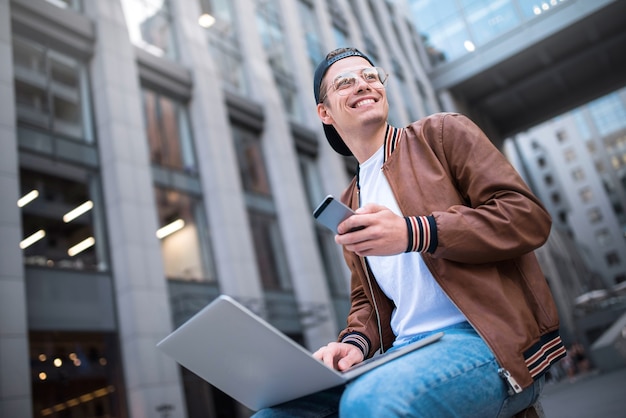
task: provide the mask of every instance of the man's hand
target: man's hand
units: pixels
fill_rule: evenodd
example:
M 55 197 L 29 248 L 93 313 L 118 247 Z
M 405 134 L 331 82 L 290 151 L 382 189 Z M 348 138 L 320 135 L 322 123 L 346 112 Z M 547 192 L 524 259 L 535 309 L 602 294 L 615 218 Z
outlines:
M 343 371 L 358 363 L 362 362 L 364 359 L 363 353 L 355 345 L 344 343 L 331 342 L 326 346 L 320 348 L 313 354 L 314 358 L 318 359 L 328 366 L 339 371 Z
M 347 249 L 361 256 L 385 256 L 403 253 L 408 245 L 408 233 L 405 219 L 395 214 L 387 207 L 375 204 L 368 204 L 356 210 L 356 215 L 351 216 L 338 225 L 338 235 L 334 236 L 337 244 L 346 246 Z

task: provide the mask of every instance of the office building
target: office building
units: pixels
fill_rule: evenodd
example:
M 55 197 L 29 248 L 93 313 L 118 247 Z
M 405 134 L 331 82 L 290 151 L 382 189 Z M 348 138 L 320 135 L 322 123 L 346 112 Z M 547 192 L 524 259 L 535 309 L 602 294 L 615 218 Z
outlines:
M 354 173 L 355 161 L 340 157 L 327 146 L 316 112 L 311 89 L 314 67 L 327 51 L 339 46 L 357 46 L 390 74 L 387 91 L 391 106 L 390 123 L 399 126 L 436 111 L 464 110 L 454 92 L 431 81 L 432 65 L 406 1 L 350 0 L 0 0 L 0 192 L 0 267 L 0 417 L 246 417 L 250 412 L 156 350 L 154 344 L 222 292 L 234 297 L 310 350 L 334 339 L 345 318 L 348 302 L 348 273 L 332 236 L 312 220 L 311 211 L 326 194 L 339 194 Z

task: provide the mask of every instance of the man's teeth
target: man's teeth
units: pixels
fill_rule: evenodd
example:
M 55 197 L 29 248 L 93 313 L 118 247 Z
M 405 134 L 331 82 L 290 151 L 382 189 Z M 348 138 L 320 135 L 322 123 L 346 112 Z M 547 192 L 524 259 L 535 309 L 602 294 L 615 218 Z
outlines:
M 359 107 L 365 105 L 374 103 L 376 102 L 372 99 L 367 99 L 362 101 L 361 101 L 356 104 L 355 107 Z

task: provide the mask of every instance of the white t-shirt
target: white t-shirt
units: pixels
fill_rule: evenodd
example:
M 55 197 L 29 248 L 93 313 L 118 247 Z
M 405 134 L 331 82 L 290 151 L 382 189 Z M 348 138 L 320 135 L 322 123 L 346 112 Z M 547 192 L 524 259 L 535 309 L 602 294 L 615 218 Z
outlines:
M 465 321 L 465 317 L 450 300 L 437 283 L 417 251 L 390 256 L 367 256 L 369 265 L 381 289 L 396 304 L 391 319 L 391 326 L 396 338 L 394 345 L 402 343 L 418 333 L 434 330 Z M 403 216 L 394 197 L 386 178 L 381 169 L 383 162 L 383 146 L 377 152 L 359 167 L 360 205 L 363 206 L 368 203 L 374 203 L 385 206 L 398 215 Z M 425 214 L 406 214 L 416 216 Z

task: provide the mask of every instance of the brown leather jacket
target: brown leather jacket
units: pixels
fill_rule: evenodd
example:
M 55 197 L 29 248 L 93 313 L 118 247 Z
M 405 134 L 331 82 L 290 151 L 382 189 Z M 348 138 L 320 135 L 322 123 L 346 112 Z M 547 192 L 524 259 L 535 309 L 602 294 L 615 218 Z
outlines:
M 442 113 L 424 118 L 403 129 L 388 127 L 396 135 L 387 135 L 385 143 L 385 161 L 382 168 L 402 212 L 406 216 L 430 215 L 435 218 L 436 228 L 434 235 L 437 245 L 432 252 L 422 252 L 424 261 L 441 287 L 491 348 L 502 367 L 501 373 L 516 393 L 529 386 L 555 362 L 566 354 L 558 333 L 559 323 L 556 307 L 547 283 L 541 271 L 533 251 L 547 241 L 552 220 L 542 205 L 502 154 L 473 122 L 460 114 Z M 358 345 L 369 357 L 382 347 L 386 351 L 395 339 L 390 326 L 390 318 L 394 305 L 381 290 L 368 267 L 365 259 L 344 249 L 344 255 L 351 272 L 351 306 L 346 328 L 339 334 L 339 340 Z M 359 207 L 358 181 L 355 177 L 340 199 L 353 208 Z

